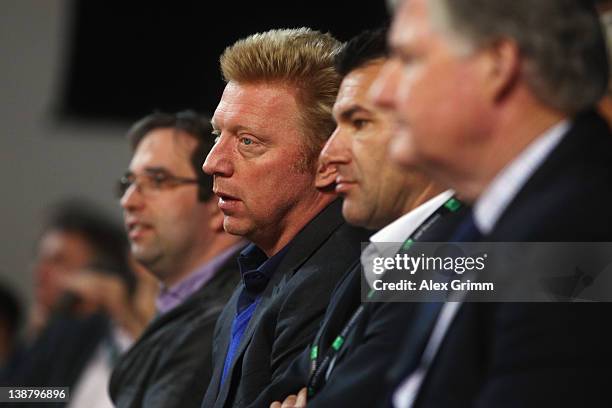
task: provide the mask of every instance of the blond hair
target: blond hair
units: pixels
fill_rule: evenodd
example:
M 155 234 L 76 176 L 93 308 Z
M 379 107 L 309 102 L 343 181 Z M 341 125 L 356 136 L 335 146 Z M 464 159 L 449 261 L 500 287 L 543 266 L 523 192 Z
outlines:
M 336 127 L 331 113 L 337 94 L 341 79 L 334 67 L 334 58 L 342 44 L 328 33 L 323 33 L 306 28 L 298 29 L 279 29 L 255 34 L 240 40 L 225 49 L 220 58 L 221 71 L 225 82 L 247 83 L 264 82 L 286 84 L 295 89 L 297 102 L 300 109 L 300 121 L 303 132 L 311 138 L 305 144 L 307 152 L 305 159 L 310 163 L 315 161 L 323 145 Z

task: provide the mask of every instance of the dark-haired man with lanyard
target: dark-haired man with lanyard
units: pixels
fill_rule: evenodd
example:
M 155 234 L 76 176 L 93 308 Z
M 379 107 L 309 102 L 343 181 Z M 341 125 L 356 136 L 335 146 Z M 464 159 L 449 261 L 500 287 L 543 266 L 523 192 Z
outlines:
M 385 162 L 387 146 L 392 134 L 392 126 L 387 113 L 375 107 L 368 99 L 368 90 L 386 58 L 385 37 L 383 30 L 364 32 L 347 43 L 337 57 L 336 65 L 343 79 L 333 111 L 337 127 L 320 156 L 325 164 L 337 167 L 336 191 L 343 196 L 343 216 L 349 223 L 373 229 L 384 228 L 370 238 L 371 244 L 362 254 L 362 260 L 377 250 L 377 243 L 397 243 L 396 251 L 401 251 L 404 243 L 427 236 L 448 224 L 463 207 L 450 191 L 444 191 L 418 172 L 402 173 Z M 256 407 L 268 406 L 274 400 L 273 407 L 288 406 L 303 406 L 308 398 L 308 406 L 364 406 L 373 407 L 384 400 L 384 373 L 394 359 L 394 351 L 399 350 L 408 320 L 414 307 L 412 303 L 361 303 L 361 265 L 357 262 L 337 286 L 320 329 L 311 346 L 298 357 L 280 379 L 269 386 L 251 406 Z

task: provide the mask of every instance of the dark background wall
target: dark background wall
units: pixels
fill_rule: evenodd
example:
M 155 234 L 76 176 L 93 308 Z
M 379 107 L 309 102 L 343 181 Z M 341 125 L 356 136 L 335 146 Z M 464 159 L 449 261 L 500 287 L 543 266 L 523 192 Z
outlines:
M 0 107 L 0 185 L 2 189 L 0 204 L 0 280 L 7 282 L 19 292 L 27 303 L 31 298 L 32 278 L 30 267 L 39 230 L 45 209 L 62 199 L 78 196 L 96 203 L 120 220 L 120 210 L 113 193 L 114 182 L 123 172 L 129 161 L 129 149 L 123 136 L 131 121 L 155 109 L 175 110 L 189 108 L 212 111 L 221 93 L 222 85 L 217 66 L 217 59 L 223 48 L 242 36 L 270 28 L 308 26 L 331 32 L 343 40 L 366 27 L 373 27 L 384 21 L 386 16 L 383 1 L 368 2 L 358 6 L 351 2 L 318 1 L 274 2 L 236 2 L 218 0 L 212 8 L 209 1 L 179 2 L 75 0 L 3 0 L 0 4 Z
M 336 2 L 327 0 L 214 2 L 206 1 L 175 1 L 157 2 L 88 0 L 74 3 L 65 84 L 60 114 L 92 118 L 136 118 L 155 109 L 174 111 L 189 107 L 209 112 L 213 111 L 223 88 L 217 62 L 224 48 L 237 40 L 250 34 L 276 28 L 294 28 L 304 26 L 331 33 L 343 41 L 365 28 L 373 28 L 386 22 L 387 14 L 383 1 L 362 2 L 358 7 L 359 2 Z

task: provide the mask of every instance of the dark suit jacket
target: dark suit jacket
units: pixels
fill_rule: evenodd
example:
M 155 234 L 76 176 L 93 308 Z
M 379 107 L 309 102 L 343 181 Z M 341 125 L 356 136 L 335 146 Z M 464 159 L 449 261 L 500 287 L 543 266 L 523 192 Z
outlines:
M 226 306 L 217 324 L 213 349 L 214 366 L 212 379 L 203 402 L 202 407 L 243 407 L 254 401 L 263 389 L 285 371 L 289 363 L 312 341 L 336 284 L 349 267 L 359 258 L 361 242 L 366 240 L 370 232 L 347 225 L 341 216 L 341 201 L 337 200 L 325 209 L 300 231 L 292 241 L 290 248 L 279 265 L 266 288 L 242 338 L 225 383 L 220 388 L 220 380 L 226 354 L 230 340 L 230 330 L 237 308 L 237 301 L 242 288 L 238 288 Z
M 414 312 L 414 303 L 390 302 L 367 302 L 363 313 L 349 332 L 336 360 L 334 367 L 327 381 L 308 402 L 309 407 L 373 407 L 386 405 L 385 398 L 380 398 L 389 392 L 389 385 L 385 380 L 385 374 L 396 359 L 397 355 L 403 344 L 407 324 L 411 319 Z M 361 302 L 362 279 L 361 264 L 357 261 L 352 269 L 345 274 L 335 290 L 319 330 L 321 337 L 319 344 L 319 354 L 323 356 L 348 322 Z M 285 373 L 266 389 L 250 407 L 255 408 L 269 406 L 272 401 L 278 400 L 283 401 L 289 394 L 294 394 L 307 385 L 310 374 L 310 347 L 308 347 L 292 363 Z M 462 218 L 463 210 L 459 213 L 446 215 L 424 234 L 420 237 L 421 241 L 437 242 L 446 240 L 454 230 Z M 405 272 L 396 274 L 388 274 L 383 278 L 387 281 L 405 279 Z
M 333 293 L 317 334 L 321 335 L 320 348 L 321 355 L 325 353 L 328 347 L 339 333 L 361 302 L 360 295 L 360 284 L 361 268 L 358 260 L 349 268 L 339 282 Z M 309 378 L 310 368 L 310 354 L 311 348 L 309 344 L 291 363 L 285 372 L 275 378 L 273 382 L 260 393 L 257 399 L 249 405 L 250 408 L 265 407 L 269 406 L 271 402 L 278 400 L 283 401 L 286 396 L 297 393 L 301 388 L 306 386 Z
M 426 376 L 415 403 L 416 407 L 588 407 L 612 406 L 612 401 L 607 386 L 612 359 L 612 334 L 609 328 L 609 320 L 612 310 L 609 304 L 468 303 L 464 303 L 455 317 Z M 484 237 L 482 241 L 540 241 L 545 242 L 612 241 L 612 214 L 607 206 L 612 199 L 612 138 L 605 122 L 593 112 L 578 115 L 572 128 L 510 204 L 489 236 Z M 393 372 L 400 373 L 402 361 L 411 361 L 410 355 L 413 350 L 405 350 L 405 356 Z M 405 371 L 393 378 L 396 384 L 411 373 Z
M 210 381 L 212 366 L 212 340 L 215 323 L 221 311 L 237 284 L 240 276 L 236 259 L 239 250 L 218 271 L 211 280 L 177 307 L 155 318 L 131 349 L 121 357 L 112 374 L 109 390 L 113 401 L 119 408 L 136 407 L 181 407 L 199 407 L 205 390 L 201 383 Z

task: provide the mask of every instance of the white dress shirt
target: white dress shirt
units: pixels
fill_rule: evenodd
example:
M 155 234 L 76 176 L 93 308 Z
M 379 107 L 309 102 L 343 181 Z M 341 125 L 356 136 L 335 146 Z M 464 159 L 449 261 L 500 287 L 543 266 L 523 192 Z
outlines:
M 114 343 L 114 346 L 119 350 L 112 350 L 108 342 L 104 341 L 100 344 L 91 358 L 88 362 L 70 394 L 70 401 L 67 405 L 67 408 L 112 408 L 114 407 L 107 390 L 113 367 L 112 353 L 117 352 L 124 353 L 131 345 L 134 341 L 125 331 L 118 327 L 114 326 L 111 331 Z
M 380 279 L 380 276 L 375 274 L 372 270 L 373 258 L 378 257 L 391 257 L 398 252 L 406 239 L 441 206 L 449 199 L 453 196 L 454 192 L 451 189 L 437 195 L 380 230 L 369 238 L 371 244 L 362 251 L 361 262 L 364 269 L 364 274 L 371 290 L 376 279 Z M 376 245 L 377 243 L 385 245 Z

